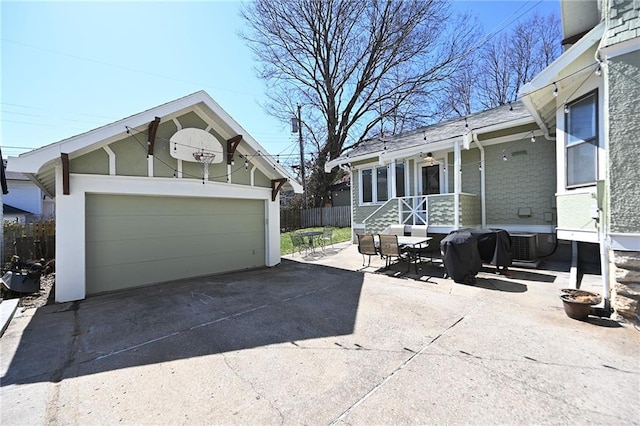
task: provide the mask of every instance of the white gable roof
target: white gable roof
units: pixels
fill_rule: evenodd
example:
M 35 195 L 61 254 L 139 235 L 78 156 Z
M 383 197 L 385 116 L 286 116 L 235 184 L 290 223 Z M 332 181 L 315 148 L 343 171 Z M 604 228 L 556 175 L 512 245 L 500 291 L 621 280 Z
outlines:
M 175 100 L 104 126 L 95 129 L 22 154 L 17 157 L 9 157 L 7 167 L 8 171 L 20 172 L 30 174 L 38 174 L 49 168 L 53 168 L 59 160 L 62 153 L 68 154 L 70 159 L 75 158 L 105 146 L 114 141 L 126 137 L 127 128 L 145 131 L 147 127 L 156 117 L 160 117 L 163 121 L 193 111 L 216 130 L 223 138 L 230 139 L 237 135 L 242 135 L 242 141 L 238 149 L 240 153 L 251 155 L 252 161 L 265 175 L 271 179 L 286 178 L 295 192 L 302 193 L 302 187 L 280 164 L 272 160 L 265 149 L 216 102 L 204 91 L 200 91 Z

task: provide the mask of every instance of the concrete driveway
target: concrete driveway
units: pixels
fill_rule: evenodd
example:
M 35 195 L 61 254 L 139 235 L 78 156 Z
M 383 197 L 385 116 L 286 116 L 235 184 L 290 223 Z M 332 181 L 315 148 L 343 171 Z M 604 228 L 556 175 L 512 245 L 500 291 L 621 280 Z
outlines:
M 398 277 L 373 272 L 382 263 L 376 258 L 365 272 L 355 246 L 342 245 L 335 249 L 309 256 L 294 255 L 277 267 L 192 280 L 94 297 L 81 302 L 53 305 L 17 313 L 1 340 L 1 424 L 179 424 L 183 423 L 242 424 L 640 424 L 640 330 L 608 319 L 572 320 L 565 315 L 557 293 L 569 280 L 564 270 L 513 270 L 510 278 L 482 271 L 475 286 L 460 285 L 441 278 L 441 268 L 426 265 L 421 274 Z M 598 292 L 597 280 L 585 281 Z

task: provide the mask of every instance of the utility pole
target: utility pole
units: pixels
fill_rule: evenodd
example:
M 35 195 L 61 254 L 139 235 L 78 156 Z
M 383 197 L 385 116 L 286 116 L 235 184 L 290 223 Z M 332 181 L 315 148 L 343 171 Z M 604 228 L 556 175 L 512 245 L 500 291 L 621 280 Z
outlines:
M 305 167 L 304 154 L 304 147 L 302 133 L 301 107 L 299 103 L 297 106 L 298 116 L 297 118 L 298 124 L 299 145 L 300 153 L 300 165 L 301 177 L 303 189 L 303 206 L 306 210 L 307 206 L 306 189 Z

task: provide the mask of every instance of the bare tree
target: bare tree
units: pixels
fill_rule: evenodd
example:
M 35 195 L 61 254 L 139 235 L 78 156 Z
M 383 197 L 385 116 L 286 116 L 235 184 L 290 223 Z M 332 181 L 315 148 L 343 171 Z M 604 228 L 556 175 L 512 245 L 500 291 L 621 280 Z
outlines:
M 467 115 L 478 110 L 496 107 L 516 100 L 519 89 L 561 54 L 561 34 L 559 17 L 554 14 L 543 16 L 536 14 L 514 26 L 508 32 L 488 37 L 485 42 L 477 46 L 467 60 L 464 68 L 459 69 L 454 78 L 448 85 L 448 94 L 442 107 L 447 113 L 447 117 Z
M 510 46 L 510 36 L 503 33 L 498 37 L 493 39 L 483 46 L 481 57 L 483 58 L 477 69 L 478 73 L 476 78 L 478 91 L 478 102 L 484 109 L 504 104 L 515 99 L 517 88 L 515 82 L 517 77 L 514 72 L 512 56 L 514 53 Z
M 284 120 L 290 119 L 298 103 L 303 104 L 305 128 L 316 146 L 317 155 L 307 187 L 316 205 L 329 194 L 329 188 L 335 174 L 325 174 L 323 169 L 327 160 L 335 158 L 373 133 L 382 132 L 404 129 L 408 121 L 431 115 L 423 113 L 436 91 L 443 89 L 443 85 L 458 66 L 475 31 L 473 26 L 457 25 L 450 15 L 448 2 L 444 0 L 407 1 L 397 0 L 369 0 L 365 1 L 343 0 L 257 0 L 245 5 L 241 13 L 248 28 L 242 33 L 259 62 L 259 76 L 265 80 L 271 101 L 267 109 Z M 456 27 L 455 37 L 449 30 Z

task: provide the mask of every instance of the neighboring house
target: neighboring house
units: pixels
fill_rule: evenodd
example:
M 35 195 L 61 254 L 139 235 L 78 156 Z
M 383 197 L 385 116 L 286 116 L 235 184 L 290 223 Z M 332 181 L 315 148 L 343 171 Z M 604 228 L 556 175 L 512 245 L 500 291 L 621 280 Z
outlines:
M 345 174 L 342 178 L 338 179 L 330 188 L 331 194 L 331 205 L 334 207 L 347 206 L 351 206 L 351 195 L 350 174 Z
M 29 212 L 9 205 L 3 202 L 2 207 L 3 221 L 10 222 L 25 223 L 34 221 L 34 215 Z
M 574 255 L 573 282 L 579 286 L 580 273 L 578 259 L 581 251 L 593 246 L 599 250 L 603 280 L 603 293 L 608 304 L 611 286 L 613 306 L 616 311 L 629 318 L 638 318 L 640 303 L 640 112 L 640 3 L 636 1 L 589 0 L 580 2 L 562 1 L 562 11 L 565 52 L 522 89 L 520 95 L 541 128 L 556 134 L 556 145 L 558 238 L 572 242 Z
M 174 280 L 264 266 L 274 266 L 280 262 L 279 195 L 281 189 L 302 190 L 301 186 L 235 121 L 205 92 L 201 91 L 116 122 L 9 159 L 8 170 L 25 173 L 37 182 L 56 202 L 56 301 L 61 302 L 83 299 L 87 295 Z M 199 163 L 212 162 L 208 169 Z
M 535 262 L 538 254 L 547 254 L 554 251 L 556 218 L 554 201 L 556 165 L 553 138 L 544 135 L 532 116 L 520 101 L 515 103 L 387 138 L 365 141 L 352 151 L 327 163 L 326 171 L 338 166 L 350 171 L 354 235 L 359 232 L 378 233 L 393 224 L 419 225 L 426 224 L 430 234 L 446 234 L 453 230 L 468 227 L 500 228 L 521 236 L 525 251 L 519 260 Z
M 24 218 L 24 221 L 31 221 L 45 219 L 51 219 L 55 217 L 55 204 L 51 198 L 39 187 L 24 174 L 17 172 L 5 171 L 6 180 L 8 193 L 2 196 L 2 203 L 27 213 L 20 216 Z M 9 220 L 9 216 L 5 216 L 4 220 Z M 6 160 L 4 160 L 6 167 Z

